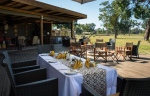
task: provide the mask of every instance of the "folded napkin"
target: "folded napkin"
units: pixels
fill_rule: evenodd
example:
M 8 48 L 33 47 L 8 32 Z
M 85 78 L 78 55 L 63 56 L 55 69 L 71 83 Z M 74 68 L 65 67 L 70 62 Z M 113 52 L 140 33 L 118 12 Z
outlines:
M 86 59 L 85 64 L 85 65 L 88 69 L 90 66 L 90 59 Z
M 66 59 L 66 53 L 59 53 L 56 57 L 56 59 Z
M 80 60 L 76 60 L 74 64 L 72 66 L 73 69 L 77 69 L 82 67 L 81 61 Z
M 60 52 L 56 57 L 56 59 L 61 59 L 62 58 L 62 54 Z
M 94 63 L 90 62 L 89 65 L 91 67 L 96 67 L 96 63 Z
M 90 62 L 90 59 L 86 59 L 85 64 L 85 65 L 87 68 L 91 67 L 95 67 L 96 65 L 96 63 L 92 62 L 94 63 Z
M 50 56 L 54 56 L 55 54 L 54 50 L 53 52 L 52 50 L 49 54 Z
M 62 55 L 62 59 L 66 59 L 66 53 L 63 53 Z

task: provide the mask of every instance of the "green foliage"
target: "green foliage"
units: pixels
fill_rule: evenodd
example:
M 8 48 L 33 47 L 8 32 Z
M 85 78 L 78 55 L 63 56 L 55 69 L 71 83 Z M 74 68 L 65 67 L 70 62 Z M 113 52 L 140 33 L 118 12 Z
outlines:
M 115 35 L 117 35 L 119 30 L 124 33 L 125 32 L 129 31 L 129 29 L 132 25 L 130 18 L 131 17 L 131 13 L 130 9 L 125 7 L 126 6 L 130 5 L 128 4 L 130 3 L 126 1 L 130 1 L 128 0 L 114 0 L 110 5 L 109 1 L 102 2 L 100 5 L 103 7 L 100 8 L 100 12 L 99 19 L 100 20 L 104 23 L 104 27 L 108 30 L 108 32 L 112 30 L 113 31 L 115 32 Z
M 145 19 L 144 21 L 143 19 L 142 28 L 145 29 L 147 28 L 148 20 L 148 19 Z
M 128 13 L 132 13 L 131 14 L 130 18 L 133 14 L 134 16 L 134 17 L 138 19 L 142 19 L 149 18 L 150 16 L 150 0 L 120 0 L 120 1 L 119 5 L 120 3 L 119 7 L 120 6 L 122 10 L 126 10 L 126 9 L 130 12 Z
M 77 24 L 76 27 L 76 33 L 78 34 L 82 34 L 82 32 L 93 32 L 95 28 L 96 25 L 94 23 L 90 23 L 88 24 Z
M 53 24 L 53 28 L 56 27 L 59 29 L 65 28 L 66 29 L 70 29 L 71 28 L 71 24 L 70 23 L 66 23 L 64 24 Z

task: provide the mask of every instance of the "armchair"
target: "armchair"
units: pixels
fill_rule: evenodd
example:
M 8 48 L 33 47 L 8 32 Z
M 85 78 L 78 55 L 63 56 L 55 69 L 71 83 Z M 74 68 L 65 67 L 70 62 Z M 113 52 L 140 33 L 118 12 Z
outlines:
M 56 78 L 47 79 L 46 74 L 46 70 L 45 68 L 33 70 L 28 71 L 15 74 L 13 74 L 11 67 L 12 66 L 8 63 L 7 59 L 4 59 L 3 63 L 0 64 L 5 67 L 8 77 L 9 77 L 12 88 L 14 91 L 15 96 L 58 96 L 58 79 Z M 0 58 L 4 58 L 4 55 L 0 53 Z
M 36 65 L 36 60 L 27 61 L 15 63 L 12 63 L 8 53 L 7 51 L 4 51 L 3 50 L 2 55 L 3 53 L 7 61 L 11 66 L 14 73 L 22 72 L 25 71 L 39 68 L 41 67 L 38 65 Z
M 116 40 L 115 39 L 111 39 L 110 37 L 109 42 L 105 42 L 107 43 L 107 48 L 110 50 L 115 50 L 115 44 Z
M 103 42 L 103 39 L 96 39 L 96 42 Z
M 137 44 L 138 45 L 133 45 L 132 54 L 132 55 L 137 57 L 138 59 L 139 57 L 139 51 L 138 53 L 139 46 L 141 41 L 139 40 Z
M 113 96 L 150 96 L 150 78 L 126 78 L 122 79 L 122 84 L 120 88 L 120 92 L 116 94 L 112 95 Z

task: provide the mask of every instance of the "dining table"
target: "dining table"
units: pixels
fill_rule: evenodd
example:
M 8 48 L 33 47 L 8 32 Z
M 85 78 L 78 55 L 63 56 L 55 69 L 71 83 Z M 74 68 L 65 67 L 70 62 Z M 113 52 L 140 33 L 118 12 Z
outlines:
M 46 68 L 47 70 L 47 78 L 58 78 L 58 88 L 59 96 L 80 96 L 80 95 L 82 92 L 82 86 L 84 77 L 82 76 L 84 75 L 79 72 L 78 72 L 75 74 L 67 74 L 68 71 L 73 69 L 69 68 L 71 67 L 65 65 L 64 62 L 62 62 L 60 61 L 70 62 L 65 59 L 63 60 L 57 59 L 54 57 L 48 55 L 50 54 L 46 53 L 42 53 L 44 54 L 39 54 L 37 58 L 37 64 L 41 66 L 39 67 Z M 96 68 L 101 68 L 106 70 L 106 94 L 109 95 L 116 93 L 117 79 L 118 74 L 117 73 L 116 69 L 106 66 L 99 64 L 97 64 Z M 86 59 L 82 58 L 72 55 L 70 55 L 69 59 L 71 58 L 75 58 L 80 59 L 84 62 L 86 61 L 84 60 Z

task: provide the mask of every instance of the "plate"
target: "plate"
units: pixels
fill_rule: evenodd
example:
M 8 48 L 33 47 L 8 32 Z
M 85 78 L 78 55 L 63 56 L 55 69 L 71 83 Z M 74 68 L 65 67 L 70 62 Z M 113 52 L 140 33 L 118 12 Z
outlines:
M 50 59 L 49 58 L 48 63 L 56 63 L 58 61 L 54 59 Z
M 70 70 L 64 73 L 67 75 L 74 75 L 78 73 L 75 71 L 70 71 Z
M 48 53 L 43 53 L 41 54 L 39 55 L 41 56 L 48 56 Z

